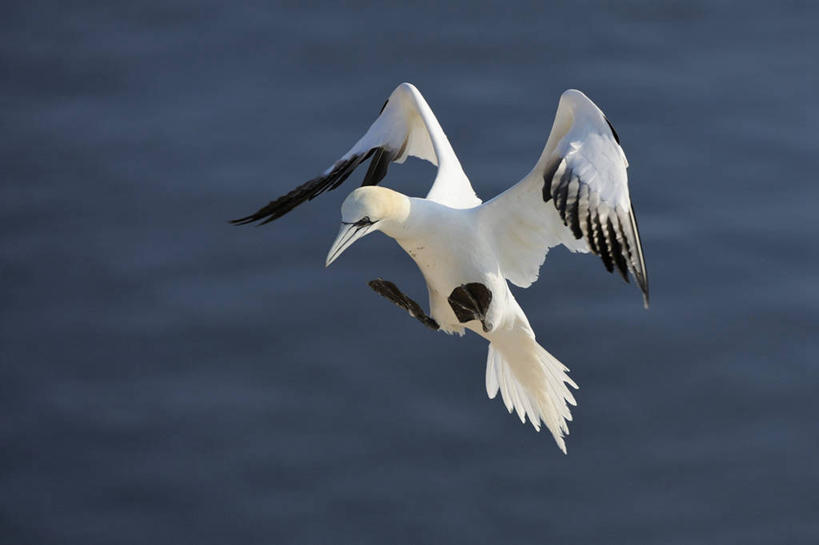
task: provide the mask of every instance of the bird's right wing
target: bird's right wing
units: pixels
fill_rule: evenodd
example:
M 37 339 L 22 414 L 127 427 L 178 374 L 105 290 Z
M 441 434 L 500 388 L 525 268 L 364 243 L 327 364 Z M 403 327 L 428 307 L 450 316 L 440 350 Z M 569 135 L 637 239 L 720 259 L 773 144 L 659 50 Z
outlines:
M 526 287 L 536 280 L 548 248 L 564 243 L 571 251 L 590 252 L 600 256 L 609 273 L 616 268 L 628 283 L 628 271 L 634 276 L 643 293 L 644 303 L 648 307 L 648 282 L 645 261 L 627 184 L 627 161 L 615 131 L 601 110 L 579 90 L 568 90 L 562 94 L 553 126 L 543 153 L 533 170 L 517 184 L 480 207 L 482 223 L 495 241 L 502 274 L 515 285 Z
M 372 157 L 370 164 L 362 185 L 376 185 L 383 179 L 391 162 L 403 163 L 408 156 L 418 157 L 438 166 L 438 172 L 427 198 L 453 208 L 470 208 L 481 203 L 470 184 L 446 136 L 436 118 L 420 92 L 412 84 L 402 83 L 392 93 L 376 119 L 365 134 L 352 148 L 321 175 L 305 183 L 266 205 L 253 214 L 233 221 L 234 224 L 246 224 L 261 220 L 262 225 L 279 218 L 300 204 L 342 184 L 361 163 Z

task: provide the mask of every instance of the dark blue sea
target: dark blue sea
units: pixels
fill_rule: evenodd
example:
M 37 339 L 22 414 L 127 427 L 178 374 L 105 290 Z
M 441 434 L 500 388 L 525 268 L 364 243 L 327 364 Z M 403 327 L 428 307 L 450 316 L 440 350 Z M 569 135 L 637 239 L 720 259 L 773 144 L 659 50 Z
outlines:
M 811 544 L 819 542 L 819 185 L 819 5 L 813 2 L 601 1 L 530 4 L 475 2 L 445 8 L 431 1 L 401 8 L 376 3 L 211 2 L 4 2 L 0 25 L 0 542 L 7 544 L 647 544 Z M 515 292 L 544 347 L 569 366 L 580 388 L 565 457 L 550 438 L 507 414 L 500 400 L 485 398 L 485 340 L 432 333 L 369 289 L 366 282 L 381 275 L 427 306 L 424 282 L 409 257 L 385 235 L 366 237 L 327 270 L 323 260 L 337 232 L 341 201 L 363 175 L 263 228 L 230 226 L 226 220 L 245 215 L 324 170 L 362 135 L 393 88 L 403 80 L 415 83 L 437 114 L 480 198 L 491 198 L 528 172 L 544 145 L 562 90 L 580 88 L 603 108 L 622 139 L 651 282 L 652 308 L 643 311 L 639 289 L 606 272 L 598 259 L 553 249 L 535 286 Z M 391 169 L 385 184 L 412 195 L 425 195 L 435 168 L 411 160 Z

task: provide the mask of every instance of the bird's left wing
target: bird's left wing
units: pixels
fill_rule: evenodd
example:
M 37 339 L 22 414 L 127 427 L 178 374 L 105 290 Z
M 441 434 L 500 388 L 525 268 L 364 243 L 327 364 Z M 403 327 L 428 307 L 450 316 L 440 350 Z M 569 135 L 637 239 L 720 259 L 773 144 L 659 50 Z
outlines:
M 607 270 L 611 273 L 616 268 L 627 282 L 629 270 L 643 292 L 644 304 L 648 307 L 648 281 L 646 267 L 636 221 L 629 194 L 626 171 L 628 163 L 613 127 L 600 109 L 580 91 L 568 90 L 561 96 L 553 127 L 544 150 L 534 169 L 521 182 L 479 207 L 482 223 L 495 241 L 502 273 L 513 284 L 526 287 L 536 280 L 548 248 L 564 243 L 571 251 L 591 252 L 601 257 Z
M 263 224 L 279 218 L 300 204 L 342 184 L 359 165 L 372 158 L 362 185 L 376 185 L 383 179 L 391 162 L 403 163 L 409 155 L 431 162 L 438 167 L 438 172 L 427 198 L 454 208 L 469 208 L 482 203 L 475 194 L 446 136 L 429 106 L 417 88 L 409 83 L 402 83 L 393 91 L 376 119 L 362 138 L 344 155 L 321 174 L 266 205 L 253 214 L 233 221 L 234 224 L 246 224 L 261 220 Z

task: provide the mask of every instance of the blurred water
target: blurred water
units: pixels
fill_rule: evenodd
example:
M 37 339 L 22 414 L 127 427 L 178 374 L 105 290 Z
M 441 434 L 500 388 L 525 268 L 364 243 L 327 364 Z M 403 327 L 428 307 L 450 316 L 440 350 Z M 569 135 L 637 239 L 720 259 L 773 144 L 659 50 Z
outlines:
M 192 1 L 144 3 L 39 2 L 4 5 L 0 142 L 0 537 L 3 543 L 517 543 L 627 544 L 640 543 L 816 543 L 819 539 L 819 447 L 817 233 L 818 7 L 809 2 L 559 2 L 545 9 L 472 3 L 462 8 L 243 4 Z M 365 282 L 381 275 L 425 302 L 421 276 L 393 241 L 377 235 L 358 243 L 328 271 L 322 267 L 348 187 L 318 199 L 265 229 L 233 228 L 226 223 L 320 172 L 362 134 L 393 87 L 402 80 L 416 83 L 437 114 L 481 197 L 493 197 L 528 171 L 543 147 L 561 90 L 581 88 L 607 112 L 623 140 L 652 283 L 652 309 L 642 311 L 638 290 L 605 273 L 596 258 L 552 251 L 538 285 L 516 292 L 544 346 L 569 365 L 581 386 L 567 456 L 484 395 L 485 343 L 475 336 L 459 339 L 429 332 L 370 291 Z M 427 188 L 434 170 L 417 162 L 390 170 L 388 185 L 419 196 Z

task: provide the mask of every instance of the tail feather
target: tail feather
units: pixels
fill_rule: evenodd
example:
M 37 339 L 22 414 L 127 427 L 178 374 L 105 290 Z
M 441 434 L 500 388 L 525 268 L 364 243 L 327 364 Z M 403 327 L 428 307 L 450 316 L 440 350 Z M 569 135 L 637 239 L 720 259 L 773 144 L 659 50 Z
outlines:
M 578 388 L 574 381 L 567 375 L 568 369 L 532 339 L 531 342 L 516 343 L 502 346 L 490 342 L 487 360 L 486 379 L 486 391 L 491 400 L 500 392 L 508 412 L 515 410 L 521 422 L 525 423 L 527 415 L 535 430 L 539 431 L 542 423 L 548 428 L 560 449 L 566 454 L 564 436 L 569 434 L 567 423 L 572 420 L 569 405 L 576 406 L 576 401 L 569 387 Z

